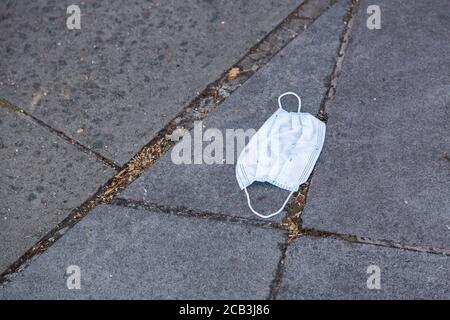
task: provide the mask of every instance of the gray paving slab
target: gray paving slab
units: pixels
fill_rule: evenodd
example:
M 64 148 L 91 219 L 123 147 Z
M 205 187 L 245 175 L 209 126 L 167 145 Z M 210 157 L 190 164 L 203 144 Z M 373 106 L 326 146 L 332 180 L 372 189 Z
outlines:
M 95 193 L 98 188 L 114 175 L 114 170 L 100 163 L 95 157 L 82 152 L 78 148 L 31 121 L 25 116 L 0 106 L 0 247 L 0 273 L 16 260 L 28 249 L 58 223 L 68 216 L 71 210 L 77 207 Z
M 342 20 L 348 1 L 339 1 L 312 24 L 311 28 L 294 40 L 248 81 L 215 110 L 211 112 L 203 123 L 204 131 L 210 128 L 217 128 L 222 134 L 225 145 L 232 144 L 226 138 L 226 129 L 258 129 L 263 123 L 277 108 L 277 97 L 285 91 L 296 91 L 302 96 L 302 111 L 316 115 L 325 91 L 325 79 L 332 71 L 343 25 Z M 197 210 L 255 218 L 248 208 L 245 194 L 240 190 L 235 177 L 235 164 L 231 161 L 227 161 L 223 164 L 174 164 L 172 160 L 172 149 L 118 196 L 126 198 L 171 206 L 182 206 Z M 248 189 L 257 209 L 265 213 L 276 211 L 281 205 L 289 192 L 266 184 L 257 184 Z M 286 100 L 287 110 L 292 111 L 296 110 L 296 105 L 293 100 Z M 280 214 L 272 220 L 281 220 Z M 204 142 L 203 148 L 211 144 Z M 195 133 L 190 132 L 191 138 Z
M 287 249 L 285 264 L 285 270 L 278 297 L 280 299 L 450 299 L 450 257 L 378 246 L 353 243 L 327 238 L 320 238 L 300 237 Z M 379 270 L 379 289 L 374 289 L 373 275 Z M 369 266 L 376 266 L 380 269 L 374 272 L 374 267 L 368 270 Z M 371 289 L 367 286 L 368 278 Z
M 29 267 L 13 277 L 7 285 L 0 288 L 0 297 L 4 299 L 39 298 L 77 299 L 104 298 L 140 299 L 145 298 L 172 299 L 264 299 L 268 297 L 271 282 L 274 277 L 281 254 L 279 245 L 286 236 L 281 230 L 246 226 L 241 224 L 119 207 L 103 205 L 95 208 L 92 212 L 44 253 L 35 259 Z M 68 289 L 66 283 L 66 268 L 71 265 L 76 265 L 80 268 L 81 280 L 81 289 Z
M 351 44 L 348 49 L 334 102 L 327 110 L 329 117 L 324 148 L 315 171 L 303 216 L 304 226 L 336 232 L 443 248 L 450 248 L 450 163 L 448 159 L 450 148 L 450 75 L 444 66 L 450 65 L 450 48 L 441 44 L 447 40 L 450 26 L 450 3 L 446 1 L 398 1 L 378 1 L 382 14 L 382 30 L 370 30 L 366 29 L 366 9 L 369 2 L 363 1 L 355 21 Z
M 261 39 L 303 1 L 297 0 L 227 1 L 223 0 L 201 1 L 152 1 L 138 0 L 124 7 L 123 1 L 94 2 L 88 1 L 78 3 L 82 13 L 80 30 L 68 30 L 66 26 L 66 9 L 73 1 L 37 0 L 31 1 L 1 1 L 0 42 L 1 96 L 18 105 L 53 127 L 63 132 L 121 165 L 128 160 L 161 129 L 195 96 L 236 62 L 250 48 Z

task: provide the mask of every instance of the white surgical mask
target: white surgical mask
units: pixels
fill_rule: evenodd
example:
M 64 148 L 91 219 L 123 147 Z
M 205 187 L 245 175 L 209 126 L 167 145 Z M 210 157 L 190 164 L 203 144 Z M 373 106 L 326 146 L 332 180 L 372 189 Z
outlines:
M 310 114 L 300 112 L 301 106 L 301 98 L 293 92 L 286 92 L 279 96 L 278 101 L 279 108 L 260 128 L 241 152 L 236 165 L 236 177 L 240 187 L 245 192 L 250 210 L 261 218 L 269 218 L 280 213 L 284 208 L 292 195 L 307 180 L 313 169 L 321 151 L 325 136 L 325 124 Z M 269 183 L 285 190 L 291 191 L 281 208 L 276 212 L 265 215 L 259 213 L 253 209 L 247 189 L 255 181 Z M 294 95 L 298 100 L 298 112 L 289 112 L 282 108 L 281 98 L 287 95 Z

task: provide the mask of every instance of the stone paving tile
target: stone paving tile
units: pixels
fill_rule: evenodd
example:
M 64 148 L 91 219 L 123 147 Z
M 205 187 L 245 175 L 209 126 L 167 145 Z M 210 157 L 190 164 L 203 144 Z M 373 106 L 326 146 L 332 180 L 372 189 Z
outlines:
M 31 121 L 25 116 L 0 106 L 0 172 L 1 176 L 0 191 L 0 273 L 19 258 L 23 253 L 69 214 L 71 210 L 79 206 L 92 195 L 114 174 L 114 170 L 97 161 L 95 157 L 82 152 L 78 148 Z
M 450 163 L 448 159 L 450 148 L 450 73 L 442 66 L 450 65 L 450 48 L 441 44 L 447 41 L 450 27 L 450 1 L 379 1 L 382 13 L 382 30 L 370 30 L 366 28 L 366 9 L 369 2 L 363 1 L 356 19 L 351 42 L 347 52 L 335 99 L 327 111 L 329 115 L 325 145 L 315 171 L 303 216 L 304 226 L 335 232 L 405 242 L 411 244 L 450 248 Z
M 2 1 L 0 5 L 0 43 L 1 95 L 50 125 L 121 165 L 128 160 L 161 129 L 195 96 L 219 76 L 302 2 L 298 0 L 210 1 L 153 1 L 135 0 L 132 5 L 123 6 L 123 1 L 88 1 L 79 3 L 82 13 L 80 30 L 68 30 L 66 26 L 66 9 L 74 1 L 34 0 L 30 1 Z
M 203 123 L 205 127 L 204 131 L 210 128 L 218 128 L 225 137 L 225 129 L 258 129 L 263 123 L 277 108 L 277 96 L 286 91 L 296 91 L 303 97 L 302 110 L 316 115 L 325 91 L 325 80 L 332 70 L 343 25 L 342 21 L 348 2 L 340 1 L 332 7 L 313 23 L 309 29 L 294 40 L 248 81 L 216 109 L 211 112 Z M 245 194 L 240 190 L 235 177 L 235 163 L 217 164 L 173 164 L 171 157 L 171 150 L 118 196 L 138 200 L 170 206 L 183 206 L 198 210 L 255 218 L 248 208 Z M 249 192 L 257 209 L 265 213 L 276 211 L 281 205 L 289 192 L 264 184 L 250 186 Z M 292 100 L 285 100 L 289 110 L 297 110 Z M 272 220 L 280 220 L 280 214 Z M 228 141 L 224 138 L 224 145 Z M 210 143 L 203 143 L 204 147 Z
M 37 298 L 41 299 L 50 298 L 66 299 L 107 298 L 140 299 L 144 298 L 173 299 L 264 299 L 268 297 L 271 283 L 274 277 L 281 254 L 279 245 L 285 238 L 284 232 L 276 229 L 253 227 L 236 223 L 151 212 L 115 206 L 102 205 L 96 208 L 86 217 L 44 253 L 33 260 L 30 266 L 12 278 L 10 282 L 0 288 L 0 299 Z M 81 276 L 81 290 L 67 290 L 65 271 L 70 264 L 80 266 Z
M 300 16 L 306 18 L 314 19 L 318 17 L 322 11 L 323 12 L 325 10 L 335 2 L 335 0 L 315 0 L 313 1 L 309 1 L 305 2 L 302 6 L 300 11 L 299 12 Z
M 378 246 L 353 243 L 327 238 L 319 238 L 301 237 L 292 243 L 287 250 L 285 263 L 286 267 L 278 296 L 279 299 L 450 299 L 450 257 Z M 372 265 L 380 267 L 380 290 L 367 288 L 367 281 L 374 271 L 367 268 Z

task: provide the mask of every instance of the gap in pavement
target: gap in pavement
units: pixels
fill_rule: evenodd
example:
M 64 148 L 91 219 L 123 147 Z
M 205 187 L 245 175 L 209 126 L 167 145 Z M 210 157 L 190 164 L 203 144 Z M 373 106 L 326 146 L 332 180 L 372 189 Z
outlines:
M 401 243 L 390 240 L 386 240 L 374 239 L 367 237 L 363 237 L 359 236 L 319 230 L 311 228 L 302 228 L 300 236 L 309 236 L 321 238 L 329 238 L 338 239 L 350 242 L 364 244 L 387 247 L 392 248 L 401 249 L 411 251 L 421 252 L 439 255 L 450 256 L 450 250 L 448 249 L 421 246 L 411 245 L 405 243 Z
M 269 299 L 275 300 L 278 294 L 285 270 L 286 253 L 290 244 L 301 235 L 305 234 L 302 225 L 302 216 L 303 210 L 306 204 L 311 179 L 314 174 L 313 170 L 307 182 L 300 186 L 299 191 L 294 194 L 294 202 L 287 208 L 288 213 L 284 223 L 289 232 L 287 236 L 286 242 L 283 247 L 275 278 L 272 281 Z M 349 40 L 354 19 L 354 15 L 358 8 L 359 0 L 352 0 L 346 14 L 343 19 L 344 27 L 342 32 L 341 41 L 336 54 L 336 61 L 330 76 L 328 86 L 323 98 L 317 115 L 320 120 L 327 122 L 326 108 L 332 100 L 335 94 L 338 79 L 341 70 Z
M 143 209 L 147 211 L 158 212 L 164 214 L 171 214 L 198 218 L 203 219 L 209 219 L 228 222 L 245 224 L 249 226 L 268 228 L 273 228 L 286 230 L 283 224 L 265 220 L 227 215 L 213 212 L 201 211 L 183 207 L 166 206 L 154 203 L 150 203 L 142 201 L 133 200 L 116 197 L 109 204 L 128 208 L 139 209 Z
M 165 127 L 130 160 L 122 167 L 120 171 L 93 195 L 80 206 L 72 211 L 69 216 L 51 230 L 40 240 L 5 271 L 0 276 L 0 283 L 7 281 L 8 275 L 17 272 L 26 267 L 26 263 L 36 255 L 45 251 L 64 234 L 67 230 L 71 228 L 92 209 L 101 203 L 109 203 L 119 191 L 125 188 L 138 177 L 175 143 L 168 138 L 176 128 L 182 127 L 186 129 L 192 128 L 194 121 L 204 119 L 210 111 L 219 105 L 235 90 L 245 82 L 261 67 L 271 60 L 270 59 L 290 42 L 309 27 L 317 18 L 333 4 L 336 0 L 321 0 L 315 1 L 307 0 L 290 13 L 287 17 L 254 46 L 233 66 L 237 67 L 242 71 L 237 79 L 229 81 L 227 72 L 223 73 L 220 78 L 207 86 L 205 90 L 197 96 Z M 16 112 L 21 112 L 20 108 L 2 99 L 9 108 Z M 85 150 L 91 149 L 79 143 L 81 148 Z M 73 141 L 71 137 L 65 136 L 66 140 Z M 54 129 L 48 125 L 44 125 L 48 129 Z M 106 162 L 110 161 L 102 156 Z
M 0 97 L 0 105 L 9 109 L 15 112 L 18 112 L 23 114 L 36 124 L 43 127 L 48 130 L 52 133 L 62 138 L 71 144 L 76 146 L 81 151 L 88 154 L 95 156 L 99 161 L 108 166 L 112 168 L 117 172 L 122 168 L 112 160 L 106 158 L 102 155 L 96 151 L 92 149 L 87 147 L 80 142 L 68 136 L 63 132 L 53 128 L 41 120 L 35 117 L 31 114 L 8 101 Z
M 328 80 L 327 89 L 322 100 L 317 117 L 326 123 L 328 118 L 326 111 L 326 109 L 332 100 L 336 92 L 337 82 L 344 62 L 346 50 L 350 39 L 351 29 L 354 21 L 353 17 L 357 9 L 358 0 L 352 0 L 350 7 L 348 9 L 346 14 L 343 19 L 344 27 L 341 38 L 341 42 L 336 55 L 336 62 Z M 299 191 L 294 196 L 294 201 L 288 209 L 288 217 L 286 222 L 290 231 L 289 241 L 292 241 L 302 231 L 302 216 L 303 210 L 306 204 L 310 183 L 315 170 L 313 170 L 306 183 L 300 186 Z
M 65 24 L 67 16 L 66 7 L 71 3 L 39 0 L 32 2 L 6 2 L 1 4 L 0 40 L 3 44 L 1 65 L 5 75 L 0 80 L 0 89 L 3 98 L 15 104 L 55 128 L 122 166 L 162 129 L 173 116 L 178 113 L 210 83 L 214 82 L 228 68 L 279 24 L 287 15 L 298 7 L 305 0 L 255 1 L 184 1 L 168 0 L 161 3 L 149 3 L 144 0 L 137 0 L 133 6 L 124 6 L 120 0 L 113 0 L 106 3 L 81 3 L 82 19 L 81 30 L 68 30 Z M 290 26 L 284 32 L 290 35 L 288 29 L 296 30 Z M 328 3 L 322 0 L 314 3 Z

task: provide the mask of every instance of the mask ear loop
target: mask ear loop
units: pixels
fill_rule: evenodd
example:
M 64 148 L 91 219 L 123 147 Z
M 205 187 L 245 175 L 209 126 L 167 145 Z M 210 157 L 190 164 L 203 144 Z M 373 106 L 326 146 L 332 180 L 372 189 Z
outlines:
M 291 192 L 286 199 L 281 208 L 277 211 L 273 213 L 267 215 L 263 215 L 254 210 L 251 204 L 250 198 L 248 193 L 247 188 L 244 188 L 245 193 L 247 198 L 248 206 L 253 213 L 258 216 L 265 219 L 269 218 L 278 214 L 283 210 L 290 198 L 294 192 L 295 191 L 291 191 Z
M 294 192 L 295 191 L 291 191 L 290 193 L 279 210 L 273 213 L 266 215 L 261 214 L 255 210 L 253 208 L 251 204 L 250 197 L 248 193 L 247 188 L 244 188 L 245 193 L 247 198 L 248 206 L 253 213 L 258 216 L 265 219 L 272 217 L 280 213 L 284 208 L 293 194 Z M 297 98 L 298 102 L 298 108 L 297 112 L 300 113 L 301 107 L 301 99 L 296 93 L 292 92 L 285 92 L 278 97 L 278 102 L 279 108 L 284 109 L 282 106 L 281 99 L 285 96 L 289 95 L 293 95 Z
M 281 101 L 282 97 L 289 95 L 293 95 L 297 98 L 298 102 L 298 110 L 297 112 L 299 113 L 301 109 L 301 99 L 296 93 L 292 92 L 286 92 L 282 94 L 278 97 L 278 102 L 279 108 L 283 109 Z

